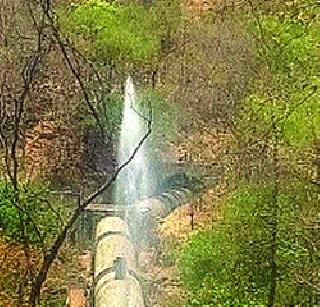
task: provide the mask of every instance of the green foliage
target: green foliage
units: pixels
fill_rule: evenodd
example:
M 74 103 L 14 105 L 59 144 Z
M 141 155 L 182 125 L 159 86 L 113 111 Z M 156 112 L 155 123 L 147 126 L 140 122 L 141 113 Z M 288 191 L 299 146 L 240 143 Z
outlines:
M 105 1 L 97 0 L 90 0 L 78 4 L 71 9 L 62 9 L 58 12 L 60 27 L 75 41 L 79 42 L 84 39 L 83 47 L 99 60 L 106 61 L 111 59 L 114 61 L 120 60 L 139 61 L 144 61 L 153 58 L 160 52 L 161 40 L 168 30 L 165 23 L 169 19 L 163 19 L 163 15 L 153 7 L 149 9 L 141 5 L 135 4 L 122 5 L 112 4 Z M 80 33 L 81 39 L 77 37 Z
M 271 269 L 273 217 L 272 212 L 276 205 L 278 209 L 276 246 L 277 278 L 276 305 L 313 305 L 317 303 L 319 267 L 319 236 L 316 232 L 319 213 L 318 186 L 297 181 L 291 182 L 283 178 L 275 200 L 272 185 L 252 185 L 240 186 L 225 203 L 224 217 L 213 230 L 202 231 L 191 238 L 182 253 L 180 264 L 182 278 L 189 293 L 190 305 L 267 305 L 271 286 Z M 254 36 L 256 45 L 256 59 L 259 64 L 257 73 L 254 77 L 251 90 L 240 104 L 235 121 L 237 138 L 245 144 L 248 140 L 263 141 L 272 148 L 274 122 L 280 137 L 278 151 L 280 174 L 285 169 L 287 160 L 292 158 L 294 153 L 300 150 L 293 147 L 304 147 L 302 150 L 311 150 L 320 137 L 319 86 L 320 26 L 317 18 L 308 18 L 309 11 L 303 10 L 300 14 L 293 9 L 285 13 L 277 12 L 270 16 L 264 15 L 250 16 L 249 29 Z M 305 161 L 304 167 L 310 171 L 309 162 Z M 289 166 L 296 167 L 292 172 L 298 170 L 297 164 Z M 284 152 L 292 154 L 284 158 Z M 293 5 L 299 5 L 294 1 L 289 2 Z M 198 269 L 204 266 L 208 269 Z
M 289 73 L 293 76 L 299 72 L 311 72 L 316 72 L 316 68 L 315 65 L 319 58 L 319 48 L 318 44 L 320 40 L 320 36 L 317 26 L 306 25 L 291 19 L 280 19 L 273 17 L 264 17 L 261 22 L 260 29 L 255 29 L 256 32 L 260 31 L 260 34 L 266 41 L 265 51 L 264 56 L 270 61 L 275 73 L 284 72 Z
M 73 8 L 67 17 L 60 13 L 61 24 L 65 31 L 70 31 L 70 34 L 81 34 L 84 39 L 91 41 L 93 50 L 97 53 L 98 58 L 107 60 L 112 56 L 122 58 L 143 59 L 150 58 L 158 48 L 158 43 L 155 38 L 147 28 L 152 27 L 153 20 L 147 13 L 146 9 L 141 6 L 136 5 L 120 6 L 112 5 L 104 1 L 95 0 L 82 3 Z
M 26 238 L 31 244 L 46 244 L 46 242 L 50 241 L 60 228 L 61 225 L 60 218 L 64 216 L 62 210 L 64 209 L 61 204 L 53 203 L 52 205 L 49 201 L 49 192 L 45 185 L 39 184 L 26 184 L 15 190 L 11 184 L 4 181 L 0 181 L 0 228 L 1 234 L 9 240 L 17 242 L 21 241 L 23 239 L 22 224 L 24 225 Z
M 273 16 L 264 16 L 258 22 L 254 19 L 249 27 L 255 36 L 259 36 L 261 42 L 257 45 L 258 57 L 266 63 L 270 72 L 272 73 L 274 80 L 273 84 L 269 84 L 273 90 L 278 89 L 279 92 L 286 90 L 287 100 L 290 101 L 291 95 L 293 95 L 309 86 L 319 85 L 319 77 L 318 73 L 320 66 L 320 24 L 303 23 L 291 18 L 281 18 Z
M 309 88 L 303 91 L 291 94 L 290 104 L 280 98 L 279 99 L 269 100 L 264 97 L 257 94 L 253 94 L 247 97 L 242 103 L 236 119 L 236 130 L 239 139 L 247 138 L 258 139 L 264 138 L 272 133 L 272 120 L 274 119 L 280 133 L 280 137 L 291 145 L 301 147 L 307 147 L 312 145 L 320 136 L 320 113 L 318 112 L 319 106 L 319 94 L 309 94 L 313 92 Z
M 266 305 L 270 289 L 271 269 L 270 265 L 271 253 L 272 223 L 271 210 L 274 205 L 271 186 L 244 186 L 235 191 L 225 205 L 225 210 L 223 219 L 214 229 L 201 231 L 192 236 L 182 251 L 179 264 L 181 276 L 188 293 L 189 305 L 193 306 L 224 305 Z M 316 249 L 305 242 L 314 235 L 314 230 L 307 227 L 305 223 L 316 226 L 316 213 L 319 209 L 316 201 L 319 190 L 311 186 L 306 186 L 302 183 L 293 183 L 286 186 L 286 190 L 282 190 L 277 197 L 278 213 L 277 259 L 278 271 L 278 281 L 277 302 L 281 305 L 311 304 L 316 302 L 316 290 L 315 285 L 317 280 L 312 280 L 311 274 L 319 274 L 319 254 Z M 311 281 L 312 286 L 301 287 L 298 279 Z
M 306 147 L 312 145 L 316 140 L 320 138 L 320 123 L 319 100 L 319 95 L 315 95 L 313 99 L 311 99 L 306 103 L 294 109 L 292 113 L 285 122 L 283 126 L 284 128 L 283 132 L 285 137 L 289 142 L 291 144 L 297 146 L 304 146 Z
M 320 11 L 320 7 L 318 1 L 312 0 L 285 0 L 279 2 L 280 6 L 281 7 L 276 10 L 276 14 L 279 16 L 294 19 L 292 20 L 298 21 L 302 23 L 315 23 L 319 21 Z
M 259 22 L 259 23 L 255 20 L 250 24 L 254 27 L 250 29 L 262 38 L 263 42 L 263 46 L 264 51 L 261 55 L 265 56 L 265 60 L 270 63 L 274 73 L 278 73 L 282 72 L 289 73 L 294 76 L 298 72 L 307 72 L 307 77 L 310 72 L 315 73 L 317 69 L 319 57 L 319 45 L 320 37 L 318 24 L 303 23 L 291 18 L 272 16 L 263 16 Z
M 261 77 L 262 82 L 255 80 L 252 94 L 245 98 L 241 105 L 236 122 L 240 137 L 262 138 L 271 128 L 273 118 L 276 122 L 282 138 L 292 146 L 311 146 L 320 137 L 320 115 L 317 111 L 319 98 L 319 79 L 318 72 L 320 68 L 320 26 L 316 23 L 309 24 L 288 17 L 262 16 L 261 19 L 252 21 L 249 28 L 261 39 L 257 56 L 268 68 L 270 74 L 267 86 L 260 83 L 267 82 Z

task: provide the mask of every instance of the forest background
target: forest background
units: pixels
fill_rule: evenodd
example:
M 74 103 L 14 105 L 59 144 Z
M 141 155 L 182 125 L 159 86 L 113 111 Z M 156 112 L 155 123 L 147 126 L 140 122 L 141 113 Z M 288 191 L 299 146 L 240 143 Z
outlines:
M 196 173 L 205 182 L 202 194 L 194 199 L 192 207 L 196 225 L 175 233 L 164 230 L 163 242 L 175 242 L 169 247 L 184 296 L 169 296 L 162 305 L 208 306 L 236 304 L 245 305 L 319 305 L 319 184 L 320 116 L 319 109 L 320 3 L 316 0 L 225 1 L 187 2 L 161 0 L 157 1 L 45 1 L 3 0 L 0 4 L 0 126 L 0 231 L 1 237 L 0 294 L 3 305 L 33 305 L 38 301 L 61 305 L 65 298 L 65 288 L 72 282 L 76 282 L 78 247 L 72 243 L 72 233 L 84 207 L 94 198 L 96 189 L 107 181 L 107 188 L 112 187 L 115 165 L 113 149 L 119 135 L 122 109 L 124 79 L 129 74 L 134 78 L 142 105 L 151 103 L 154 115 L 150 151 L 156 169 L 165 159 L 183 163 L 192 174 Z M 74 196 L 61 196 L 50 192 L 65 190 L 77 191 Z M 210 218 L 197 223 L 197 216 L 210 211 Z M 223 168 L 223 176 L 216 174 L 216 165 Z

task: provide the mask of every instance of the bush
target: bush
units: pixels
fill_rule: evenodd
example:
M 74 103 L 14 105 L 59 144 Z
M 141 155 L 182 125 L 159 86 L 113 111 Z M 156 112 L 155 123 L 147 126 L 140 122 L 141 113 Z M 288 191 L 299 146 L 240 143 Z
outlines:
M 270 76 L 264 72 L 262 76 L 269 78 L 263 81 L 253 80 L 253 92 L 240 104 L 236 120 L 236 125 L 238 129 L 239 139 L 251 137 L 257 139 L 265 137 L 265 133 L 269 131 L 272 126 L 272 119 L 274 118 L 284 143 L 296 147 L 306 147 L 311 146 L 319 139 L 320 123 L 320 117 L 318 109 L 320 79 L 318 74 L 319 68 L 319 46 L 320 38 L 319 24 L 308 24 L 289 18 L 279 18 L 275 16 L 263 16 L 260 23 L 249 21 L 249 28 L 253 36 L 261 36 L 265 42 L 262 47 L 257 45 L 257 59 L 262 63 L 267 64 Z M 267 90 L 261 87 L 263 82 L 267 82 L 272 90 L 272 95 L 266 94 Z
M 271 226 L 272 188 L 267 186 L 240 187 L 225 204 L 224 218 L 214 229 L 201 231 L 192 236 L 182 251 L 179 266 L 182 280 L 187 291 L 189 304 L 196 306 L 241 304 L 242 305 L 267 305 L 271 278 L 271 258 L 272 230 Z M 304 187 L 304 184 L 293 183 L 280 193 L 277 198 L 278 212 L 277 258 L 278 274 L 278 283 L 276 301 L 279 305 L 315 304 L 317 295 L 317 281 L 315 277 L 319 272 L 319 259 L 315 247 L 319 249 L 319 236 L 310 226 L 315 227 L 317 223 L 316 218 L 319 207 L 316 202 L 318 190 L 312 186 Z
M 77 36 L 79 33 L 86 42 L 91 41 L 90 47 L 84 48 L 96 55 L 98 59 L 109 59 L 111 55 L 115 59 L 122 59 L 141 60 L 150 59 L 153 55 L 159 51 L 160 41 L 157 36 L 155 16 L 149 12 L 146 8 L 140 5 L 126 5 L 124 6 L 111 4 L 104 1 L 96 0 L 92 0 L 78 4 L 73 8 L 69 10 L 65 8 L 58 11 L 59 20 L 61 28 L 75 40 L 80 41 Z M 92 47 L 92 51 L 87 49 Z
M 57 13 L 59 25 L 62 31 L 72 39 L 80 49 L 86 52 L 99 61 L 105 62 L 111 59 L 114 63 L 124 61 L 143 62 L 156 58 L 163 50 L 166 45 L 171 44 L 176 37 L 180 21 L 180 2 L 175 0 L 160 0 L 148 7 L 137 3 L 123 4 L 114 2 L 110 3 L 100 0 L 88 0 L 74 4 L 61 6 Z
M 22 229 L 21 225 L 24 224 L 26 237 L 29 243 L 38 245 L 39 244 L 45 244 L 55 236 L 61 227 L 61 220 L 66 214 L 66 209 L 61 204 L 57 203 L 50 204 L 49 199 L 49 192 L 46 186 L 41 184 L 27 184 L 23 185 L 16 191 L 11 184 L 4 181 L 0 181 L 0 233 L 8 240 L 16 242 L 21 242 L 23 239 Z

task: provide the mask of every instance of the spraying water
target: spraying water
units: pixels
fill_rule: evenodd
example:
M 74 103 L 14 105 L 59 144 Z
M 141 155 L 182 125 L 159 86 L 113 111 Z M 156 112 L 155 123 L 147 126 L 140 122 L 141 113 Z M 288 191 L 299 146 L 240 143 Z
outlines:
M 137 111 L 139 108 L 136 101 L 136 95 L 133 81 L 131 77 L 128 77 L 125 85 L 125 100 L 118 150 L 118 163 L 120 165 L 127 161 L 142 138 L 146 131 L 146 121 L 141 117 Z M 131 204 L 147 195 L 148 191 L 148 164 L 146 152 L 146 143 L 144 143 L 136 154 L 133 160 L 123 170 L 120 174 L 116 182 L 115 193 L 115 204 Z

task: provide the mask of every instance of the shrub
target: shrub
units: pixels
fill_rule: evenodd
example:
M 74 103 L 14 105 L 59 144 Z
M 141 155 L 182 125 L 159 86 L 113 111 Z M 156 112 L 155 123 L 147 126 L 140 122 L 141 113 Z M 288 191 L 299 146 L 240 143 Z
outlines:
M 271 274 L 271 262 L 272 226 L 271 208 L 274 204 L 272 200 L 272 188 L 268 186 L 253 186 L 239 188 L 230 198 L 225 205 L 224 219 L 212 230 L 204 230 L 193 235 L 182 251 L 179 263 L 181 277 L 188 294 L 189 305 L 202 306 L 221 304 L 226 305 L 236 304 L 247 305 L 267 305 L 270 288 Z M 316 202 L 317 189 L 311 186 L 306 187 L 300 183 L 293 183 L 279 193 L 277 198 L 278 212 L 277 258 L 278 276 L 277 301 L 280 305 L 307 304 L 312 304 L 316 303 L 317 281 L 315 277 L 319 271 L 319 259 L 315 248 L 319 247 L 319 237 L 310 226 L 315 227 L 317 223 L 316 218 L 319 207 Z M 313 246 L 307 243 L 309 240 L 313 242 Z M 306 284 L 301 284 L 302 279 Z
M 241 104 L 238 111 L 236 122 L 240 139 L 251 137 L 258 139 L 265 136 L 272 126 L 272 119 L 275 119 L 283 141 L 289 145 L 296 147 L 306 147 L 311 146 L 319 139 L 320 119 L 318 108 L 320 79 L 318 74 L 319 68 L 319 46 L 320 38 L 319 24 L 309 24 L 289 18 L 279 18 L 275 16 L 263 16 L 260 23 L 249 21 L 249 28 L 254 36 L 260 36 L 264 42 L 263 46 L 257 45 L 257 59 L 268 66 L 268 70 L 271 74 L 266 81 L 253 80 L 253 91 Z M 262 87 L 263 82 L 267 82 L 268 88 L 272 89 L 272 94 Z M 261 78 L 268 76 L 264 71 Z
M 19 187 L 19 189 L 14 189 L 10 183 L 4 181 L 0 181 L 0 230 L 2 235 L 8 240 L 18 242 L 23 240 L 22 226 L 20 225 L 24 224 L 25 230 L 25 236 L 29 243 L 38 245 L 39 244 L 46 244 L 60 229 L 62 220 L 66 215 L 67 210 L 61 203 L 50 203 L 49 198 L 49 192 L 46 186 L 41 184 L 26 184 Z
M 156 21 L 153 15 L 142 5 L 133 4 L 124 6 L 111 4 L 104 1 L 96 0 L 82 2 L 69 10 L 65 8 L 58 11 L 59 20 L 61 28 L 71 37 L 79 42 L 78 33 L 86 42 L 86 47 L 83 48 L 98 57 L 96 58 L 105 60 L 110 58 L 117 59 L 145 60 L 150 58 L 159 51 L 160 42 L 156 34 Z M 92 42 L 88 48 L 88 41 Z

